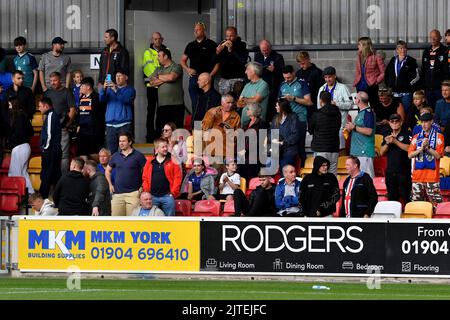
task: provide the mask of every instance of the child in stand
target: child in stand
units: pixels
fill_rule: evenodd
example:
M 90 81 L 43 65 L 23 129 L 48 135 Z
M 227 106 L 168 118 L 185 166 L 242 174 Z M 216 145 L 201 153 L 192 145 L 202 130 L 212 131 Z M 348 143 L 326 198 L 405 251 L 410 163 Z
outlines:
M 82 72 L 83 71 L 77 70 L 73 72 L 73 84 L 72 91 L 75 98 L 77 112 L 79 108 L 80 98 L 80 93 L 81 81 L 83 80 L 84 76 Z
M 235 190 L 240 188 L 240 182 L 241 178 L 237 171 L 237 162 L 233 159 L 228 159 L 226 162 L 226 166 L 227 172 L 222 174 L 219 181 L 219 187 L 220 193 L 218 196 L 219 200 L 233 200 L 233 195 Z
M 408 111 L 406 123 L 405 125 L 408 130 L 412 132 L 415 126 L 419 124 L 421 122 L 419 121 L 420 115 L 420 109 L 426 106 L 426 101 L 425 94 L 423 90 L 419 90 L 414 92 L 413 97 L 413 104 Z

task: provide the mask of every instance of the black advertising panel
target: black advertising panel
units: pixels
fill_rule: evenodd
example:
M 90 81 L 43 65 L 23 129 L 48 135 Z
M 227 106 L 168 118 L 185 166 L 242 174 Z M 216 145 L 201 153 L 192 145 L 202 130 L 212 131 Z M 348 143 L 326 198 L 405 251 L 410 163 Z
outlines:
M 426 275 L 431 276 L 450 275 L 450 256 L 449 252 L 450 232 L 450 222 L 447 220 L 439 220 L 435 219 L 430 223 L 425 223 L 421 222 L 415 223 L 400 223 L 393 221 L 387 224 L 387 231 L 386 251 L 388 268 L 391 274 L 406 275 Z
M 351 223 L 341 220 L 317 222 L 311 222 L 305 219 L 298 219 L 298 221 L 288 222 L 274 220 L 270 221 L 204 221 L 201 225 L 201 271 L 208 272 L 244 272 L 315 274 L 362 274 L 373 273 L 376 269 L 381 273 L 385 273 L 386 249 L 386 224 L 381 222 L 361 223 Z

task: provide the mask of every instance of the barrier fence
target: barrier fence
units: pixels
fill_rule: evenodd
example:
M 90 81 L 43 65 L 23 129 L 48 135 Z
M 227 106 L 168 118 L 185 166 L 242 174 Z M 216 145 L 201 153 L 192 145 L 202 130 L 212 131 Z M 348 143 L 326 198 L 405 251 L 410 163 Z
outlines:
M 156 217 L 150 218 L 126 217 L 41 217 L 15 216 L 10 224 L 2 218 L 0 222 L 12 233 L 11 250 L 11 269 L 23 272 L 66 272 L 75 268 L 81 272 L 108 273 L 175 273 L 200 274 L 359 276 L 366 276 L 369 272 L 388 277 L 427 277 L 450 278 L 449 242 L 450 238 L 450 220 L 402 219 L 395 220 L 361 219 L 332 219 L 278 218 L 270 219 L 230 218 Z

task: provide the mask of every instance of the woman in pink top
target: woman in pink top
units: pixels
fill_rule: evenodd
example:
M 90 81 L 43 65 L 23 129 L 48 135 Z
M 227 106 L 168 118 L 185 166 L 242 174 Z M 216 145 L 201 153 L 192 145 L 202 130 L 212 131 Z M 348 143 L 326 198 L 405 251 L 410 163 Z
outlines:
M 372 108 L 378 101 L 378 85 L 384 81 L 385 71 L 385 66 L 382 57 L 377 54 L 373 47 L 371 39 L 368 37 L 361 37 L 358 42 L 358 51 L 356 65 L 356 73 L 353 85 L 356 87 L 357 91 L 365 91 L 369 96 L 369 101 Z

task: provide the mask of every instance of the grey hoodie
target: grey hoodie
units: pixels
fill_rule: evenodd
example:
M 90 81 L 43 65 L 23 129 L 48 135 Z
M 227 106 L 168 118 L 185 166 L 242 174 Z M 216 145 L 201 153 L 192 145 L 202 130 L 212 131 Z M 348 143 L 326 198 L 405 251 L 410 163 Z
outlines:
M 205 199 L 212 195 L 216 194 L 216 189 L 214 181 L 217 174 L 207 172 L 203 178 L 202 179 L 200 184 L 200 188 L 204 195 Z M 189 177 L 191 174 L 195 174 L 193 169 L 190 170 L 190 171 L 185 177 L 182 184 L 181 188 L 181 192 L 183 193 L 187 193 L 188 191 L 188 181 Z

